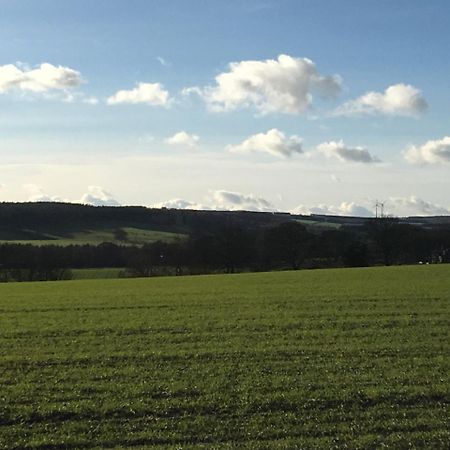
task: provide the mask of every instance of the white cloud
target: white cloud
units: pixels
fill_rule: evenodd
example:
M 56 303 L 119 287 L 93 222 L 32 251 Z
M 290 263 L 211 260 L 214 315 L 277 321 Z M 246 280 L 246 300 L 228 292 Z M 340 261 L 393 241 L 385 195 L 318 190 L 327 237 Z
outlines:
M 450 214 L 450 209 L 424 200 L 415 196 L 408 197 L 390 197 L 384 201 L 384 214 L 390 216 L 398 217 L 417 216 L 446 215 Z M 313 214 L 348 216 L 365 217 L 374 217 L 375 201 L 368 201 L 361 203 L 349 202 L 344 202 L 337 206 L 321 204 L 314 206 L 307 206 L 301 205 L 294 209 L 291 213 L 304 215 Z
M 153 208 L 158 208 L 179 209 L 203 210 L 211 209 L 209 207 L 201 204 L 186 200 L 177 198 L 162 202 L 152 205 Z
M 214 209 L 223 210 L 245 210 L 249 211 L 272 212 L 278 210 L 270 202 L 263 198 L 254 196 L 253 194 L 245 194 L 221 190 L 216 190 L 213 194 Z
M 379 162 L 379 159 L 371 155 L 367 149 L 363 147 L 350 147 L 346 145 L 342 140 L 338 141 L 331 141 L 323 143 L 318 146 L 318 151 L 322 152 L 326 157 L 331 158 L 335 158 L 341 161 L 346 162 L 368 163 L 372 163 Z
M 347 102 L 337 109 L 334 115 L 354 116 L 368 114 L 382 114 L 394 116 L 417 116 L 426 110 L 428 106 L 426 101 L 419 90 L 413 86 L 400 83 L 395 85 L 389 86 L 383 93 L 375 92 L 369 92 L 354 100 Z
M 180 131 L 172 136 L 166 140 L 167 143 L 171 145 L 179 145 L 191 147 L 195 147 L 198 143 L 200 138 L 199 137 L 199 136 L 194 134 L 190 134 L 184 131 Z
M 348 216 L 361 217 L 372 217 L 374 214 L 369 209 L 362 205 L 352 202 L 342 202 L 339 206 L 320 204 L 316 206 L 309 206 L 301 205 L 291 211 L 294 214 L 298 214 L 307 215 L 311 214 L 330 215 Z
M 125 104 L 137 104 L 141 103 L 156 106 L 162 106 L 167 107 L 171 104 L 171 99 L 168 91 L 165 90 L 162 84 L 158 83 L 138 83 L 134 89 L 128 90 L 120 90 L 108 98 L 106 102 L 110 105 Z
M 433 164 L 450 163 L 450 136 L 447 136 L 440 140 L 430 140 L 420 147 L 412 146 L 404 152 L 404 156 L 407 161 L 413 164 Z
M 64 91 L 79 86 L 83 81 L 80 72 L 70 68 L 62 66 L 57 66 L 47 63 L 43 63 L 35 69 L 30 69 L 23 65 L 17 65 L 9 64 L 0 66 L 0 94 L 12 91 L 17 91 L 37 93 L 45 93 L 51 91 Z
M 180 209 L 213 210 L 221 210 L 234 211 L 241 210 L 263 212 L 272 212 L 278 210 L 270 202 L 260 197 L 255 196 L 252 194 L 245 194 L 222 190 L 216 190 L 209 195 L 206 204 L 202 204 L 184 199 L 174 199 L 152 205 L 152 207 L 160 208 L 162 207 Z
M 386 207 L 389 212 L 394 214 L 397 216 L 415 216 L 446 215 L 450 214 L 450 209 L 441 206 L 424 200 L 415 196 L 408 197 L 391 197 L 386 203 Z
M 120 203 L 108 192 L 99 186 L 88 186 L 88 192 L 84 194 L 78 203 L 94 205 L 95 206 L 120 206 Z
M 296 153 L 302 153 L 302 139 L 296 135 L 286 137 L 284 133 L 277 129 L 272 129 L 265 133 L 259 133 L 251 136 L 238 145 L 229 145 L 227 148 L 230 152 L 241 153 L 261 152 L 280 157 L 289 157 Z
M 33 202 L 56 202 L 77 203 L 88 204 L 96 206 L 120 206 L 119 202 L 117 202 L 109 192 L 105 191 L 102 187 L 96 186 L 88 186 L 88 192 L 84 194 L 81 199 L 72 201 L 58 196 L 48 194 L 42 186 L 31 183 L 29 183 L 22 186 L 29 193 L 28 201 Z
M 32 183 L 29 183 L 22 186 L 27 191 L 29 195 L 28 200 L 30 202 L 63 202 L 67 201 L 58 196 L 53 196 L 46 193 L 43 187 Z
M 183 93 L 197 92 L 202 95 L 211 109 L 217 111 L 228 111 L 243 107 L 254 107 L 262 114 L 277 112 L 292 114 L 297 114 L 308 110 L 312 102 L 313 93 L 326 98 L 334 97 L 341 91 L 341 81 L 339 76 L 324 76 L 319 74 L 314 63 L 310 59 L 293 57 L 286 55 L 279 55 L 276 60 L 270 59 L 261 61 L 251 60 L 230 63 L 228 72 L 221 73 L 215 77 L 216 85 L 203 88 L 186 88 Z

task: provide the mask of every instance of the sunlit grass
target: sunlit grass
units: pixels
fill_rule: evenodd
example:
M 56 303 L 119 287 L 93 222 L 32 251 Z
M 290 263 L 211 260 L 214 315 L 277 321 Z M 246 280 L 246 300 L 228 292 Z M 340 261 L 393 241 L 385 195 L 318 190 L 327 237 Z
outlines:
M 450 266 L 405 267 L 325 270 L 236 275 L 0 284 L 0 449 L 115 448 L 346 448 L 450 448 L 449 420 L 449 332 Z

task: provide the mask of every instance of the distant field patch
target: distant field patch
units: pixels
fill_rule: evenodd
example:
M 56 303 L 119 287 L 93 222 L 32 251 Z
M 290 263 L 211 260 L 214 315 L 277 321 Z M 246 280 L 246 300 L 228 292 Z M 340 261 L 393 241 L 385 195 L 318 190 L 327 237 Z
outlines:
M 169 242 L 174 242 L 181 239 L 184 239 L 188 236 L 185 234 L 129 227 L 124 227 L 115 229 L 96 229 L 80 231 L 66 231 L 60 234 L 56 233 L 36 234 L 37 239 L 0 239 L 0 243 L 11 244 L 53 245 L 67 246 L 70 245 L 83 245 L 87 244 L 94 245 L 98 245 L 104 242 L 110 242 L 123 245 L 141 245 L 158 241 Z M 125 234 L 125 239 L 118 239 L 117 234 L 117 230 L 122 230 Z
M 76 280 L 99 279 L 108 279 L 121 278 L 124 274 L 125 269 L 119 268 L 90 268 L 86 269 L 71 269 L 72 279 Z
M 326 270 L 210 276 L 4 284 L 0 286 L 0 449 L 93 449 L 102 448 L 215 449 L 248 448 L 261 449 L 402 448 L 450 449 L 450 265 Z
M 340 228 L 341 228 L 342 225 L 334 222 L 318 221 L 306 219 L 296 219 L 295 221 L 303 225 L 308 228 L 317 229 L 315 230 L 330 229 L 336 230 Z

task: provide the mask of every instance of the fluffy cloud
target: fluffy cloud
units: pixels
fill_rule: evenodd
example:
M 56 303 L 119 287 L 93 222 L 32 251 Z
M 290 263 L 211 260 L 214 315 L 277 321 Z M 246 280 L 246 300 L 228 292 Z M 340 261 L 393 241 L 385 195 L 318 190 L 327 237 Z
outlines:
M 245 194 L 221 190 L 217 190 L 213 195 L 214 209 L 225 210 L 244 210 L 251 211 L 272 212 L 277 210 L 270 202 L 260 197 L 257 197 L 252 194 Z
M 168 92 L 163 87 L 160 83 L 138 83 L 134 89 L 128 90 L 120 90 L 106 100 L 109 105 L 126 104 L 137 104 L 141 103 L 156 106 L 162 106 L 167 107 L 171 104 L 171 99 Z
M 188 133 L 184 131 L 180 131 L 171 137 L 166 140 L 167 143 L 171 145 L 179 145 L 191 147 L 195 147 L 198 143 L 200 139 L 198 135 L 192 134 L 188 134 Z
M 35 184 L 30 183 L 22 186 L 28 192 L 29 196 L 28 201 L 33 202 L 56 202 L 77 203 L 88 204 L 96 206 L 120 206 L 120 205 L 109 192 L 105 191 L 102 187 L 96 186 L 88 186 L 88 192 L 83 195 L 81 199 L 73 201 L 46 193 L 43 187 Z
M 379 159 L 371 155 L 369 151 L 362 147 L 350 147 L 344 144 L 342 140 L 338 141 L 332 141 L 320 144 L 317 149 L 324 154 L 329 158 L 335 158 L 341 161 L 346 162 L 368 163 L 372 163 L 379 162 Z
M 261 197 L 257 197 L 252 194 L 245 194 L 221 190 L 216 190 L 208 197 L 207 205 L 203 205 L 195 202 L 181 199 L 174 199 L 153 205 L 153 207 L 160 208 L 162 207 L 180 209 L 217 210 L 237 211 L 238 210 L 265 212 L 272 212 L 277 210 L 271 203 Z
M 428 202 L 415 196 L 408 197 L 391 197 L 385 205 L 397 216 L 414 216 L 446 215 L 450 214 L 450 209 L 442 207 L 442 206 Z
M 120 203 L 108 192 L 99 186 L 88 186 L 88 192 L 83 195 L 79 202 L 83 204 L 88 204 L 96 206 L 120 206 Z
M 302 153 L 302 140 L 299 136 L 295 135 L 288 137 L 278 129 L 272 129 L 265 133 L 259 133 L 251 136 L 242 142 L 241 144 L 228 146 L 227 149 L 232 152 L 241 153 L 261 152 L 280 157 L 289 157 L 296 153 Z
M 450 209 L 424 200 L 415 196 L 408 197 L 391 197 L 384 201 L 384 213 L 390 216 L 402 217 L 413 216 L 422 216 L 445 215 L 450 214 Z M 302 214 L 306 215 L 311 214 L 334 215 L 364 217 L 374 217 L 375 202 L 366 201 L 363 205 L 352 202 L 344 202 L 337 206 L 323 204 L 311 207 L 301 205 L 292 211 L 293 214 Z
M 418 147 L 414 146 L 410 147 L 407 151 L 404 152 L 405 159 L 409 162 L 415 164 L 431 164 L 450 163 L 450 136 L 447 136 L 440 140 L 430 140 L 423 145 Z
M 28 200 L 30 202 L 63 202 L 67 201 L 58 196 L 53 196 L 46 193 L 43 187 L 35 184 L 30 183 L 24 185 L 23 188 L 27 191 L 29 195 Z
M 70 68 L 62 66 L 57 66 L 47 63 L 42 63 L 39 67 L 32 69 L 25 67 L 11 64 L 0 66 L 0 93 L 4 93 L 15 90 L 24 92 L 41 93 L 52 91 L 64 91 L 79 86 L 83 81 L 80 72 Z
M 152 205 L 152 207 L 157 208 L 179 209 L 202 210 L 207 210 L 211 208 L 201 204 L 186 200 L 177 198 L 162 202 Z
M 305 111 L 311 106 L 313 93 L 326 98 L 334 97 L 341 91 L 341 82 L 339 76 L 324 76 L 319 74 L 314 63 L 310 59 L 293 57 L 286 55 L 279 55 L 276 60 L 272 59 L 260 61 L 250 60 L 230 63 L 228 72 L 221 73 L 215 77 L 216 85 L 207 87 L 203 89 L 194 88 L 186 89 L 184 93 L 197 92 L 202 95 L 211 109 L 217 111 L 229 111 L 241 107 L 254 107 L 262 114 L 277 112 L 292 114 L 297 114 Z
M 296 208 L 291 212 L 294 214 L 298 214 L 307 215 L 311 214 L 330 215 L 348 216 L 361 217 L 372 217 L 374 214 L 369 209 L 362 205 L 352 202 L 343 202 L 337 206 L 321 204 L 316 206 L 309 206 L 301 205 Z
M 350 116 L 354 115 L 375 114 L 382 114 L 394 116 L 417 116 L 426 110 L 428 105 L 425 99 L 419 90 L 413 86 L 402 84 L 397 84 L 389 87 L 382 93 L 376 92 L 369 92 L 362 96 L 343 105 L 336 111 L 336 115 L 345 115 Z

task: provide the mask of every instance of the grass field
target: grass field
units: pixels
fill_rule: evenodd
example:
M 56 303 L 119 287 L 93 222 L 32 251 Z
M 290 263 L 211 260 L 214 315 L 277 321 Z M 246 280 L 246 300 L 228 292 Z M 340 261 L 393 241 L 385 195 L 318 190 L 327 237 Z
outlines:
M 112 242 L 116 244 L 127 245 L 141 245 L 158 241 L 169 242 L 175 242 L 181 239 L 184 239 L 188 236 L 185 234 L 129 227 L 118 227 L 126 233 L 127 237 L 127 241 L 118 241 L 115 237 L 115 229 L 102 228 L 82 231 L 78 230 L 61 232 L 52 234 L 36 234 L 36 238 L 16 239 L 10 236 L 8 239 L 1 239 L 0 233 L 0 243 L 14 244 L 53 245 L 65 246 L 72 245 L 83 245 L 87 244 L 94 245 L 98 245 L 104 242 Z
M 450 333 L 450 266 L 429 266 L 305 271 L 238 275 L 0 284 L 0 449 L 89 449 L 112 448 L 223 449 L 240 448 L 281 449 L 304 448 L 401 449 L 405 448 L 450 449 Z
M 112 279 L 121 278 L 125 272 L 125 268 L 88 268 L 86 269 L 71 269 L 72 279 L 75 280 L 101 279 Z

